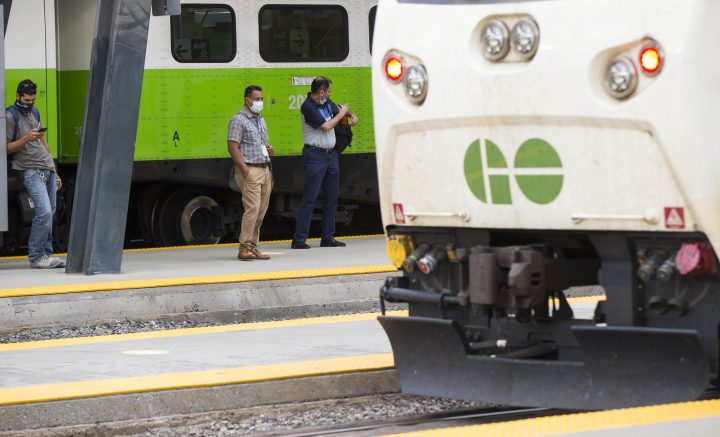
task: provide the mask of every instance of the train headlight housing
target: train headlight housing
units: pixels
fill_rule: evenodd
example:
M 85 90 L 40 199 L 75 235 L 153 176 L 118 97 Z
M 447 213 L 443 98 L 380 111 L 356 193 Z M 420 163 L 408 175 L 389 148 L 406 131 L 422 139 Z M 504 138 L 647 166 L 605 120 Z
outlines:
M 404 90 L 406 95 L 413 103 L 420 104 L 424 101 L 427 94 L 428 82 L 428 76 L 424 66 L 415 64 L 408 67 L 405 74 L 404 83 Z
M 536 24 L 532 20 L 526 19 L 522 19 L 516 23 L 511 32 L 511 45 L 515 52 L 521 57 L 526 60 L 532 58 L 537 51 L 539 39 L 539 30 Z
M 607 68 L 605 84 L 608 91 L 612 96 L 619 99 L 623 99 L 631 95 L 637 87 L 638 79 L 637 71 L 632 61 L 625 57 L 621 57 L 613 60 Z
M 508 30 L 505 24 L 501 20 L 493 19 L 482 29 L 481 36 L 481 45 L 484 56 L 489 60 L 494 62 L 502 59 L 509 51 Z

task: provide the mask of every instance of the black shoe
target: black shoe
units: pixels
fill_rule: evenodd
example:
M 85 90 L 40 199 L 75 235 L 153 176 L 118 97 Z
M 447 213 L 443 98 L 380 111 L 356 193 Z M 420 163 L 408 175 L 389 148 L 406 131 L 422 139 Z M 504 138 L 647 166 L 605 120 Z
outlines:
M 321 242 L 320 246 L 323 247 L 344 247 L 347 245 L 346 244 L 333 238 L 332 239 L 324 240 L 326 239 L 321 240 Z
M 291 244 L 291 248 L 294 249 L 310 249 L 311 247 L 310 245 L 305 242 L 302 242 L 293 240 Z

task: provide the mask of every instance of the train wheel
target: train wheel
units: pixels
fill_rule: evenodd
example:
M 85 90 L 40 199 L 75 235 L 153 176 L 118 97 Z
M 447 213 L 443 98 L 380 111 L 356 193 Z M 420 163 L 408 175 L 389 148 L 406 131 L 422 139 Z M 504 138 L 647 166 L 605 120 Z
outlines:
M 174 191 L 164 199 L 159 199 L 154 208 L 152 220 L 152 237 L 156 244 L 164 246 L 171 246 L 193 244 L 216 244 L 221 237 L 218 227 L 222 213 L 216 201 L 210 197 L 201 193 L 197 190 L 185 188 Z
M 215 223 L 218 223 L 217 217 L 219 205 L 215 200 L 210 197 L 201 195 L 191 198 L 180 212 L 179 219 L 179 226 L 183 239 L 188 244 L 216 244 L 220 239 L 220 234 Z

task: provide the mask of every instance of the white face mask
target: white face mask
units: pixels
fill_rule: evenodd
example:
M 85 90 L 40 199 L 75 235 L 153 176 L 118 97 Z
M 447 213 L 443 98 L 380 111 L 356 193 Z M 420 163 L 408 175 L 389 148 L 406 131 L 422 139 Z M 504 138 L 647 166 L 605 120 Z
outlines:
M 251 106 L 250 109 L 253 113 L 258 114 L 263 110 L 264 102 L 262 101 L 253 101 Z
M 321 98 L 319 101 L 320 104 L 323 105 L 327 102 L 327 99 L 325 98 Z

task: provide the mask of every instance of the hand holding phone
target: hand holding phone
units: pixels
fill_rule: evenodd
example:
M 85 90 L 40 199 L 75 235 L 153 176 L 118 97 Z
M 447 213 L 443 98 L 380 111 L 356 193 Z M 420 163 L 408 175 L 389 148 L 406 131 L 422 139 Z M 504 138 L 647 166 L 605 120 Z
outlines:
M 37 129 L 37 132 L 42 133 L 46 131 L 47 131 L 48 128 L 47 127 L 44 127 Z

